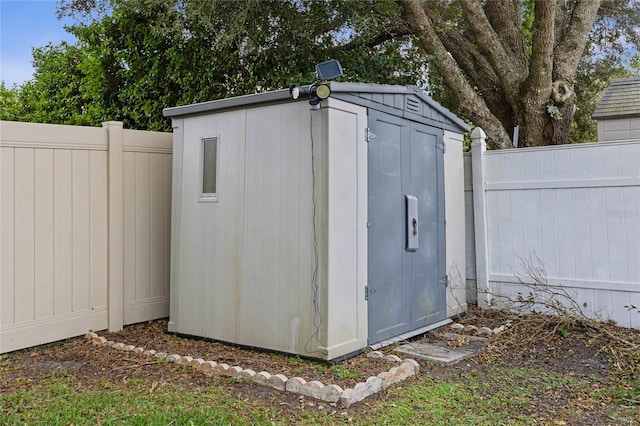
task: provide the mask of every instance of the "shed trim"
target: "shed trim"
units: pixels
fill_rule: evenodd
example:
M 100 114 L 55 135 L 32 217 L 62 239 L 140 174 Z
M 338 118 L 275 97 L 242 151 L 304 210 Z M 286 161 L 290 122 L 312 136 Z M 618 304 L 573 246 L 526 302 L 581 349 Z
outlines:
M 341 82 L 330 82 L 332 97 L 363 106 L 369 107 L 425 124 L 463 133 L 470 130 L 470 126 L 450 111 L 429 97 L 419 88 L 415 86 L 407 86 Z M 209 101 L 201 103 L 167 108 L 163 110 L 163 116 L 172 118 L 205 114 L 217 111 L 256 107 L 271 104 L 306 101 L 303 99 L 295 101 L 290 98 L 288 88 L 269 92 L 245 95 L 231 98 Z M 413 113 L 405 108 L 401 109 L 358 96 L 365 93 L 378 94 L 397 94 L 407 96 L 411 95 L 416 96 L 423 102 L 443 116 L 449 122 L 436 120 Z

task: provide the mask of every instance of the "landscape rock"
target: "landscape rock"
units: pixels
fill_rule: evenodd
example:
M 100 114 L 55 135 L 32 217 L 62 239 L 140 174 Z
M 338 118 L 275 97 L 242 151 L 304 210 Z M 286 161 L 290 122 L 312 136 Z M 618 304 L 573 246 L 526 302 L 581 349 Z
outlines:
M 306 380 L 300 377 L 295 377 L 288 380 L 287 379 L 286 385 L 285 387 L 286 391 L 296 393 L 302 393 L 301 390 L 305 385 L 307 383 Z
M 205 361 L 204 360 L 200 358 L 195 358 L 197 359 L 192 359 L 190 363 L 188 364 L 194 368 L 198 369 L 202 369 L 203 365 Z
M 219 374 L 227 374 L 228 369 L 229 371 L 229 367 L 227 364 L 223 363 L 221 364 L 216 364 L 214 367 L 214 371 Z
M 178 363 L 181 358 L 181 356 L 177 354 L 173 354 L 166 357 L 166 361 L 169 362 L 174 363 Z
M 321 400 L 332 403 L 338 402 L 343 392 L 343 390 L 340 386 L 333 384 L 326 386 L 321 390 L 320 397 Z
M 272 377 L 271 374 L 265 371 L 260 371 L 253 377 L 253 381 L 258 384 L 266 386 L 269 386 L 269 381 Z
M 317 399 L 321 399 L 321 394 L 324 387 L 324 384 L 318 381 L 310 381 L 300 388 L 300 393 L 304 395 L 312 397 Z
M 231 366 L 233 367 L 229 367 L 227 371 L 224 373 L 232 377 L 238 377 L 239 375 L 243 370 L 241 367 L 237 366 Z
M 484 326 L 479 328 L 478 329 L 478 334 L 481 335 L 487 335 L 489 336 L 493 334 L 493 330 L 491 328 Z
M 190 365 L 190 364 L 193 359 L 191 356 L 183 356 L 175 363 L 183 365 Z
M 284 391 L 288 382 L 288 380 L 286 376 L 282 374 L 274 374 L 276 375 L 272 375 L 268 382 L 268 385 L 273 388 Z
M 256 372 L 250 369 L 242 369 L 242 370 L 238 372 L 237 376 L 240 378 L 247 380 L 252 380 L 256 374 Z
M 217 365 L 217 363 L 213 361 L 205 361 L 202 365 L 202 370 L 206 372 L 213 372 L 215 368 Z

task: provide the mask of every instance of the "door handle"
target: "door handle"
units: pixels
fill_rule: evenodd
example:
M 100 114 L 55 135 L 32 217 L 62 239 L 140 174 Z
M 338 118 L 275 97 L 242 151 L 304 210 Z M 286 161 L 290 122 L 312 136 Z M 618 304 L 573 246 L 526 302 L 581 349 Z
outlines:
M 405 195 L 406 203 L 406 250 L 412 252 L 417 251 L 419 246 L 418 219 L 418 200 L 416 196 L 410 195 Z

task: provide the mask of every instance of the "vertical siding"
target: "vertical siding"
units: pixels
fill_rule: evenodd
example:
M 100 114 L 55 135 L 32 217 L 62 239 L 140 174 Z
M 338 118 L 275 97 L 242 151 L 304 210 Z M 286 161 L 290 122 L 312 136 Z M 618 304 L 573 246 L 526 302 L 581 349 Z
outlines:
M 25 123 L 1 122 L 0 143 L 0 275 L 0 353 L 81 334 L 90 329 L 103 329 L 107 327 L 108 299 L 108 187 L 107 134 L 106 129 Z M 150 226 L 148 234 L 153 234 L 140 257 L 151 259 L 146 264 L 150 278 L 144 282 L 148 287 L 146 297 L 164 297 L 161 308 L 148 309 L 134 317 L 140 321 L 168 315 L 168 248 L 170 196 L 171 172 L 171 135 L 146 132 L 132 132 L 127 136 L 144 149 L 152 170 L 146 175 L 149 201 L 147 210 L 134 219 Z M 138 283 L 128 277 L 125 281 L 125 292 L 128 296 Z M 129 222 L 126 229 L 135 235 L 135 228 Z M 138 266 L 127 263 L 127 269 L 138 270 Z M 137 258 L 125 252 L 125 261 Z M 131 196 L 127 182 L 124 194 Z
M 494 283 L 494 290 L 513 296 L 516 291 L 517 276 L 527 280 L 527 266 L 544 269 L 549 284 L 562 285 L 569 290 L 591 315 L 607 320 L 612 319 L 625 326 L 638 325 L 638 320 L 624 308 L 640 293 L 640 193 L 640 142 L 632 142 L 609 144 L 586 144 L 557 147 L 488 152 L 485 156 L 490 280 Z
M 123 148 L 123 207 L 124 249 L 123 270 L 124 292 L 124 323 L 128 324 L 169 315 L 169 277 L 170 249 L 171 173 L 172 143 L 171 134 L 162 134 L 125 130 Z
M 0 325 L 15 323 L 15 309 L 14 305 L 15 295 L 15 147 L 0 147 L 0 232 L 1 236 L 0 243 Z
M 72 183 L 71 150 L 54 150 L 54 171 L 53 175 L 54 191 L 54 253 L 67 255 L 55 255 L 54 264 L 54 315 L 60 315 L 72 312 L 72 270 L 73 266 L 72 257 L 68 254 L 72 253 L 73 245 L 72 237 L 73 231 L 72 215 L 70 213 L 73 199 L 72 192 Z
M 35 150 L 35 221 L 35 260 L 34 264 L 35 280 L 35 314 L 34 319 L 52 317 L 54 313 L 54 307 L 52 302 L 54 297 L 54 219 L 53 210 L 54 206 L 53 175 L 53 150 Z
M 34 202 L 34 150 L 30 148 L 17 148 L 15 154 L 14 184 L 15 182 L 14 251 L 15 255 L 14 262 L 15 271 L 14 298 L 14 323 L 22 323 L 34 319 L 34 295 L 35 291 L 34 274 L 34 263 L 35 259 L 34 246 L 35 233 L 34 226 L 34 213 L 35 209 Z
M 313 312 L 314 307 L 310 304 L 312 270 L 311 231 L 312 214 L 311 209 L 311 142 L 309 132 L 310 111 L 293 104 L 247 111 L 246 123 L 252 123 L 247 126 L 245 156 L 245 235 L 243 243 L 244 285 L 242 296 L 243 323 L 241 329 L 241 342 L 249 344 L 300 353 L 312 327 L 306 312 Z M 264 322 L 278 325 L 274 329 L 282 332 L 266 333 L 256 325 Z M 314 141 L 316 150 L 323 144 L 322 131 L 314 131 Z M 316 183 L 320 183 L 322 164 L 316 152 Z M 314 124 L 319 125 L 325 113 L 318 111 L 313 113 Z M 298 123 L 290 127 L 289 122 Z M 321 194 L 315 193 L 318 200 Z
M 465 193 L 464 164 L 466 159 L 462 149 L 463 143 L 463 135 L 444 131 L 443 139 L 445 144 L 444 160 L 445 214 L 446 232 L 445 236 L 446 256 L 446 272 L 449 277 L 449 285 L 447 291 L 447 313 L 448 317 L 467 311 L 467 261 L 468 249 L 465 242 L 468 231 L 465 226 L 466 197 Z
M 466 266 L 465 270 L 466 296 L 467 303 L 477 303 L 477 292 L 475 242 L 475 235 L 473 194 L 472 166 L 470 153 L 463 153 L 464 182 L 464 209 L 465 231 L 465 260 Z

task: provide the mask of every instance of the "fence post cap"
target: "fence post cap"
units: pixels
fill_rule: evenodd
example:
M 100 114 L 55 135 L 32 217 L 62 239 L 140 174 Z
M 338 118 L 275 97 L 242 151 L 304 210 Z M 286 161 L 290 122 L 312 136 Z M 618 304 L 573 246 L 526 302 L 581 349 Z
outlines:
M 470 136 L 471 136 L 472 139 L 486 138 L 486 135 L 484 131 L 479 127 L 475 127 L 472 131 Z
M 123 126 L 123 122 L 119 121 L 105 121 L 107 122 L 102 122 L 102 127 L 114 126 L 118 126 L 122 127 Z

